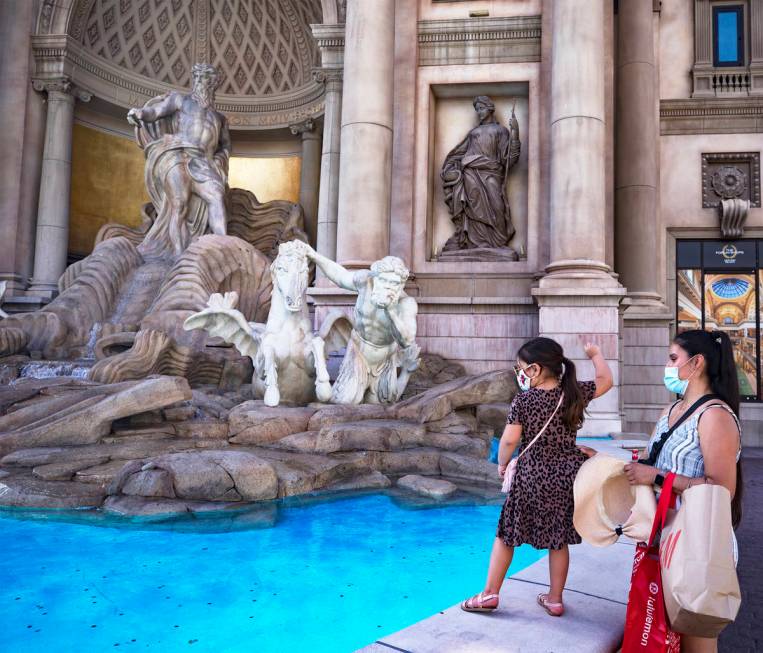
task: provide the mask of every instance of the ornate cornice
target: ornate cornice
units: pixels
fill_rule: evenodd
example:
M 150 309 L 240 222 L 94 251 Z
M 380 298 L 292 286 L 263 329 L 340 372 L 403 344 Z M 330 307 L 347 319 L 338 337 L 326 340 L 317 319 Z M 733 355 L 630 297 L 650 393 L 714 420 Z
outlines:
M 430 65 L 513 62 L 518 61 L 540 61 L 541 16 L 520 17 L 480 18 L 419 21 L 418 25 L 419 65 Z
M 310 27 L 319 49 L 332 48 L 344 48 L 345 42 L 345 24 L 315 24 Z
M 723 133 L 763 133 L 763 97 L 743 97 L 739 98 L 705 98 L 660 100 L 660 134 L 665 135 Z
M 69 36 L 33 36 L 33 52 L 36 63 L 36 79 L 45 80 L 67 76 L 80 88 L 121 107 L 128 108 L 141 105 L 151 98 L 172 91 L 188 92 L 187 88 L 177 87 L 127 71 L 97 57 L 83 48 Z M 217 95 L 216 108 L 226 114 L 232 128 L 285 128 L 308 118 L 320 116 L 324 110 L 324 86 L 317 81 L 312 80 L 300 88 L 283 94 L 255 97 Z

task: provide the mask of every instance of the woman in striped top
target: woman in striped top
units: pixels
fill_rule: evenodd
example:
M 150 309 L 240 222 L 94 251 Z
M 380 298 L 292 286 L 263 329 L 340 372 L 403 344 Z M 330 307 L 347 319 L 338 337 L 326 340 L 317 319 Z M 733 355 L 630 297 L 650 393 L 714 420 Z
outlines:
M 661 485 L 664 475 L 670 472 L 677 473 L 673 488 L 677 495 L 694 485 L 708 483 L 724 485 L 732 495 L 732 522 L 735 529 L 741 520 L 742 477 L 739 459 L 741 451 L 741 434 L 739 422 L 739 385 L 731 341 L 725 333 L 694 330 L 678 334 L 670 348 L 668 365 L 665 369 L 665 385 L 669 390 L 682 396 L 681 400 L 666 408 L 661 415 L 647 449 L 648 459 L 625 466 L 631 484 Z M 717 640 L 682 635 L 682 653 L 713 653 L 717 651 Z

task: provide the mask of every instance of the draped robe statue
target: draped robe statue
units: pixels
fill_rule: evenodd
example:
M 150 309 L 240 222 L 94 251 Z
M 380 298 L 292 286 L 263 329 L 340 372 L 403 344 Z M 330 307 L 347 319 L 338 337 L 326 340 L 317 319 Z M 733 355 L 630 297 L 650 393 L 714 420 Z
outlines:
M 496 250 L 492 252 L 484 252 L 488 257 L 507 260 L 517 260 L 517 254 L 508 245 L 515 232 L 505 190 L 508 171 L 518 160 L 520 153 L 519 126 L 513 111 L 509 129 L 498 123 L 494 115 L 495 106 L 488 96 L 478 96 L 472 101 L 481 123 L 469 132 L 464 140 L 447 154 L 441 173 L 446 201 L 456 230 L 444 245 L 442 257 L 447 258 L 467 250 Z
M 138 249 L 144 257 L 179 256 L 195 237 L 202 235 L 208 230 L 219 235 L 226 235 L 227 215 L 225 201 L 229 157 L 231 145 L 227 121 L 214 107 L 214 96 L 219 77 L 217 70 L 209 64 L 196 64 L 193 68 L 193 90 L 189 95 L 173 92 L 151 99 L 144 107 L 130 109 L 127 120 L 136 127 L 136 138 L 146 154 L 145 178 L 146 186 L 158 216 Z

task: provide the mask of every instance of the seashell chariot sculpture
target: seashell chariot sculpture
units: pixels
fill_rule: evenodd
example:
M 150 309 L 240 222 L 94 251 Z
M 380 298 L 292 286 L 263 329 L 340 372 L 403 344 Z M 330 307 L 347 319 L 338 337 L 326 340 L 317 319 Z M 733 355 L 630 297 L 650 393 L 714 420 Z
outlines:
M 368 271 L 350 272 L 315 252 L 307 243 L 301 206 L 282 201 L 260 204 L 251 192 L 228 188 L 227 179 L 231 143 L 226 118 L 213 107 L 219 77 L 218 70 L 205 63 L 193 67 L 193 90 L 188 94 L 169 92 L 127 112 L 127 121 L 135 126 L 135 138 L 146 156 L 145 183 L 152 202 L 143 207 L 143 226 L 137 230 L 113 223 L 101 228 L 93 254 L 69 267 L 59 281 L 60 295 L 39 312 L 10 317 L 0 324 L 0 356 L 25 352 L 48 359 L 96 358 L 87 378 L 102 383 L 115 383 L 159 373 L 187 377 L 192 384 L 217 383 L 226 374 L 241 384 L 249 371 L 231 348 L 209 346 L 207 334 L 221 337 L 254 362 L 253 391 L 271 407 L 282 402 L 304 404 L 316 399 L 342 404 L 391 403 L 399 399 L 418 363 L 419 350 L 415 343 L 417 303 L 402 290 L 409 273 L 400 259 L 390 256 L 374 263 Z M 306 301 L 310 262 L 318 265 L 332 282 L 359 293 L 353 320 L 333 314 L 324 326 L 325 335 L 312 335 Z M 329 353 L 347 347 L 338 378 L 332 388 L 325 360 L 327 344 Z

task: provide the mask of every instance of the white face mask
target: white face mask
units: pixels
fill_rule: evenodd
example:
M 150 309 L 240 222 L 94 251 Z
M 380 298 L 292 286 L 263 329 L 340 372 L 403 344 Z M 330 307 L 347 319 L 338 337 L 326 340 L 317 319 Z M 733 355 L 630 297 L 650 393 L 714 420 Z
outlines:
M 681 395 L 684 395 L 689 384 L 689 382 L 693 373 L 686 379 L 680 379 L 678 370 L 692 360 L 693 356 L 683 364 L 675 367 L 665 367 L 664 372 L 664 385 L 670 392 Z
M 517 379 L 518 384 L 521 391 L 525 392 L 531 389 L 532 378 L 526 374 L 525 370 L 532 366 L 531 364 L 525 368 L 519 368 L 515 367 L 515 372 Z

